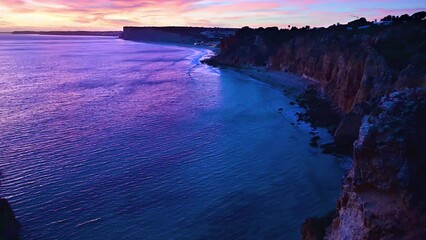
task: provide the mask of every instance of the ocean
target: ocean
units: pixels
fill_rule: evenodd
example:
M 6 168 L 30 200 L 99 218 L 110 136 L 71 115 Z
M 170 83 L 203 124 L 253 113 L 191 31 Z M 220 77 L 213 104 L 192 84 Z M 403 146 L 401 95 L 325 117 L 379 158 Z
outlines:
M 305 218 L 324 214 L 333 209 L 340 190 L 340 180 L 344 172 L 341 161 L 335 157 L 322 154 L 320 149 L 309 146 L 310 139 L 309 128 L 296 124 L 291 114 L 299 110 L 290 104 L 291 99 L 283 95 L 281 90 L 253 79 L 242 71 L 228 68 L 215 68 L 199 63 L 201 59 L 213 54 L 212 50 L 182 46 L 125 41 L 112 37 L 49 36 L 0 34 L 0 161 L 1 179 L 0 196 L 8 199 L 22 225 L 22 239 L 155 239 L 299 239 L 301 225 Z

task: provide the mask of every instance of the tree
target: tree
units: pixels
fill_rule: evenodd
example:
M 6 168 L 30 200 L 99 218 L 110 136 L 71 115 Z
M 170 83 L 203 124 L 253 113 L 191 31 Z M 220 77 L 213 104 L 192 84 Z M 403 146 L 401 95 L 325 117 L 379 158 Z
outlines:
M 402 21 L 410 21 L 411 19 L 411 17 L 407 14 L 403 14 L 405 15 L 400 16 L 399 20 Z
M 362 26 L 369 25 L 369 22 L 365 19 L 367 18 L 361 17 L 363 18 L 360 18 L 356 20 L 349 22 L 348 25 L 354 27 L 358 26 Z
M 383 21 L 393 21 L 395 18 L 395 16 L 389 15 L 380 20 Z
M 424 11 L 420 12 L 418 12 L 412 15 L 411 18 L 414 20 L 419 21 L 426 20 L 426 12 Z

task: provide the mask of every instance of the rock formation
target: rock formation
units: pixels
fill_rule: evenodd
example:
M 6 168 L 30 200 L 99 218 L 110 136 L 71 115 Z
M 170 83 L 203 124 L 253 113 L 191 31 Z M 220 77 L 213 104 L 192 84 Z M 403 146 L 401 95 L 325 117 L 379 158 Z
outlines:
M 374 114 L 363 117 L 359 138 L 354 145 L 354 156 L 353 165 L 345 180 L 341 196 L 337 203 L 338 217 L 334 219 L 326 235 L 326 239 L 352 239 L 356 240 L 373 239 L 426 239 L 426 192 L 423 187 L 426 182 L 426 129 L 424 125 L 426 121 L 426 89 L 413 89 L 393 93 L 383 98 Z
M 19 238 L 20 224 L 15 217 L 15 216 L 10 206 L 10 205 L 6 199 L 0 199 L 0 239 L 3 240 L 18 240 Z

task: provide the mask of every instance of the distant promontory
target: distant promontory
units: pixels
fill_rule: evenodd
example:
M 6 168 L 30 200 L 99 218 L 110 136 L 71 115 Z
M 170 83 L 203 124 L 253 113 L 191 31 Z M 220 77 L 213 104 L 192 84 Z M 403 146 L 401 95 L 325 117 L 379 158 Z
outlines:
M 229 28 L 216 28 L 194 27 L 139 27 L 127 26 L 123 28 L 123 32 L 119 37 L 125 40 L 149 42 L 160 42 L 169 43 L 188 44 L 195 45 L 214 46 L 218 45 L 223 38 L 230 37 L 235 33 L 237 29 Z

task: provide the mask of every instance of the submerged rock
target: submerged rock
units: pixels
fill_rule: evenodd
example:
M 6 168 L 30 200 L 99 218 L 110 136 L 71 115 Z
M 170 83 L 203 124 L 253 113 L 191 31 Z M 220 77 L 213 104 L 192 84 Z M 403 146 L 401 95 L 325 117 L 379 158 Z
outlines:
M 296 100 L 299 106 L 303 107 L 306 111 L 302 113 L 295 113 L 299 121 L 303 121 L 308 122 L 315 128 L 320 127 L 328 129 L 330 133 L 333 133 L 336 129 L 340 121 L 340 116 L 338 110 L 337 112 L 332 103 L 327 99 L 321 96 L 320 91 L 319 93 L 315 86 L 311 86 L 308 88 L 298 96 Z
M 19 239 L 20 224 L 15 217 L 10 205 L 6 199 L 0 199 L 0 239 L 5 240 L 15 240 Z
M 324 239 L 326 231 L 326 228 L 330 225 L 332 221 L 336 216 L 336 211 L 332 211 L 325 215 L 326 216 L 310 218 L 306 219 L 302 226 L 301 235 L 302 233 L 302 239 L 307 240 L 320 240 Z

